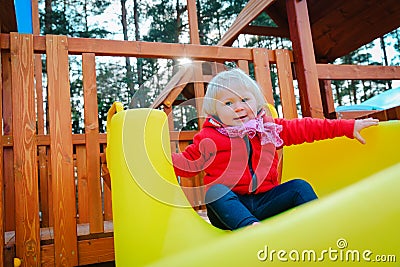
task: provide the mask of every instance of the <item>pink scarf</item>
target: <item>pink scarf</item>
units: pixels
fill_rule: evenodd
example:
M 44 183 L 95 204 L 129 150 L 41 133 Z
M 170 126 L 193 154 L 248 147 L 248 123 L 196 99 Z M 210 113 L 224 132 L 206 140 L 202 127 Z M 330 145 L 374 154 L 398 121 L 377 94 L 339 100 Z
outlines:
M 217 131 L 224 135 L 231 137 L 238 137 L 242 138 L 247 135 L 249 138 L 253 138 L 258 132 L 261 140 L 261 145 L 264 145 L 270 143 L 274 144 L 275 147 L 280 147 L 283 145 L 283 141 L 278 134 L 282 131 L 282 126 L 272 122 L 266 122 L 264 123 L 262 118 L 256 118 L 251 120 L 250 120 L 243 124 L 239 126 L 235 126 L 223 127 L 216 128 Z

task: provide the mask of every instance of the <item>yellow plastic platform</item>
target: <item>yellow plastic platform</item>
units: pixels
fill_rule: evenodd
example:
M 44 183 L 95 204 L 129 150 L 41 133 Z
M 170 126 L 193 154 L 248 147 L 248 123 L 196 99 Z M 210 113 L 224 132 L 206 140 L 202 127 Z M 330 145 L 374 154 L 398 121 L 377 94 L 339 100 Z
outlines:
M 107 161 L 111 176 L 114 225 L 115 254 L 117 266 L 278 266 L 292 264 L 296 266 L 355 266 L 375 266 L 380 261 L 386 261 L 382 266 L 398 266 L 400 259 L 400 122 L 385 122 L 361 132 L 368 142 L 364 146 L 353 140 L 342 138 L 285 148 L 283 177 L 287 179 L 301 177 L 311 182 L 319 195 L 320 199 L 266 220 L 256 227 L 230 232 L 222 231 L 207 223 L 190 208 L 184 194 L 177 183 L 171 162 L 167 116 L 161 111 L 146 109 L 119 111 L 108 121 Z

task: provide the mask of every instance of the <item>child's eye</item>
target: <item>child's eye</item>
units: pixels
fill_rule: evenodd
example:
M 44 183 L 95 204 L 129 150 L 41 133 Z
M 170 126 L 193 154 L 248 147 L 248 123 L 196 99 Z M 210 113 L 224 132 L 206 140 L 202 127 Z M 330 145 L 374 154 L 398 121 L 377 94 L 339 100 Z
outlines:
M 226 101 L 225 104 L 227 106 L 231 106 L 233 103 L 230 101 Z
M 243 97 L 242 102 L 245 102 L 249 101 L 249 98 L 244 98 Z

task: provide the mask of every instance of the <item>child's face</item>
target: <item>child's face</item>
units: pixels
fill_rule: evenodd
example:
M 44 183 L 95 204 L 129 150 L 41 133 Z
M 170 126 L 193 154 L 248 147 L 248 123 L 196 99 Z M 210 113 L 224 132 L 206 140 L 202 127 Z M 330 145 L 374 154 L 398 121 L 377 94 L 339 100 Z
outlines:
M 248 91 L 238 92 L 231 90 L 222 90 L 217 93 L 216 100 L 216 114 L 221 121 L 223 123 L 230 126 L 238 126 L 256 117 L 257 109 L 257 102 L 253 94 Z

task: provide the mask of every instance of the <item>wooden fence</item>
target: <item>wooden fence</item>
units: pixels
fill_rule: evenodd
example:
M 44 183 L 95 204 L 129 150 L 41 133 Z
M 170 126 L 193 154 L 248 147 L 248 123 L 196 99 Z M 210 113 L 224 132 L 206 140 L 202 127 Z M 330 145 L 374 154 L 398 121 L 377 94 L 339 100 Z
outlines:
M 99 133 L 96 79 L 96 57 L 101 56 L 175 59 L 184 57 L 199 60 L 221 62 L 229 61 L 237 63 L 239 67 L 248 72 L 249 64 L 254 64 L 255 76 L 269 102 L 274 103 L 269 64 L 276 64 L 284 117 L 290 118 L 297 117 L 296 101 L 294 95 L 292 70 L 293 56 L 289 50 L 270 50 L 177 44 L 136 42 L 75 38 L 54 35 L 40 36 L 13 34 L 0 34 L 1 66 L 0 84 L 2 103 L 0 112 L 3 123 L 0 169 L 0 186 L 3 196 L 0 200 L 0 212 L 3 219 L 0 223 L 0 249 L 6 253 L 0 253 L 0 263 L 9 266 L 13 257 L 21 258 L 24 266 L 74 266 L 114 260 L 112 229 L 111 191 L 106 172 L 104 154 L 106 143 L 106 135 Z M 71 107 L 68 55 L 82 56 L 82 64 L 85 134 L 73 134 L 71 126 Z M 47 94 L 43 94 L 41 54 L 46 54 Z M 187 142 L 192 139 L 194 132 L 188 132 L 178 137 L 178 133 L 171 132 L 172 142 Z M 323 79 L 330 79 L 341 71 L 330 72 L 330 66 L 317 65 Z M 400 78 L 400 68 L 391 68 L 392 72 L 385 72 L 383 76 L 390 79 Z M 191 192 L 193 199 L 202 197 L 201 192 Z M 48 114 L 43 109 L 44 100 L 48 106 Z M 198 96 L 204 95 L 204 89 L 197 91 Z

